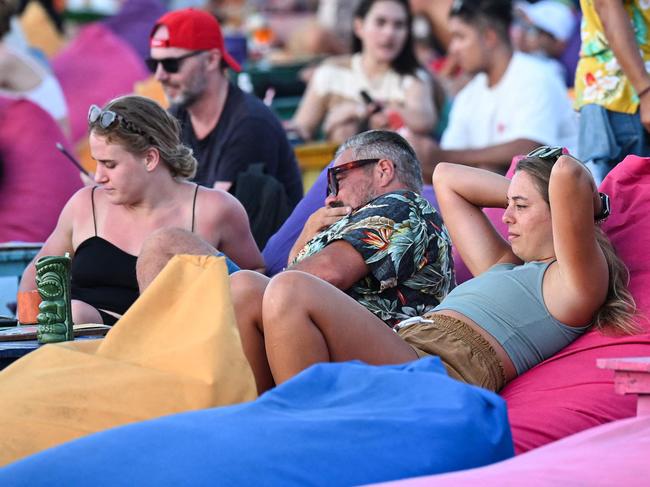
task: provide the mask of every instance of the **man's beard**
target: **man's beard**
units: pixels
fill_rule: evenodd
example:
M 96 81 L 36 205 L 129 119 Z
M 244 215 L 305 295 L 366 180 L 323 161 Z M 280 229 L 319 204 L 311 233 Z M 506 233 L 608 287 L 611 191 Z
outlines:
M 183 91 L 177 96 L 172 100 L 169 100 L 172 104 L 184 109 L 187 109 L 194 105 L 199 98 L 201 94 L 193 92 Z
M 349 206 L 355 211 L 362 207 L 367 205 L 371 201 L 375 199 L 378 195 L 376 190 L 373 186 L 372 181 L 368 181 L 364 186 L 360 187 L 358 192 L 359 196 L 358 200 L 356 205 L 345 203 Z
M 168 97 L 170 104 L 186 109 L 190 108 L 193 105 L 199 100 L 205 91 L 207 84 L 207 79 L 204 73 L 198 72 L 195 76 L 190 84 L 186 88 L 182 90 L 173 98 Z

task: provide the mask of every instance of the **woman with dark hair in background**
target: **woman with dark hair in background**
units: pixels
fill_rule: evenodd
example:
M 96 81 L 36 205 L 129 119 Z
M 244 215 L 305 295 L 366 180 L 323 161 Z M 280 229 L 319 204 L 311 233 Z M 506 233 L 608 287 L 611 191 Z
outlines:
M 411 31 L 412 17 L 407 0 L 362 0 L 355 11 L 353 29 L 354 33 L 353 50 L 355 54 L 328 59 L 314 72 L 294 118 L 288 123 L 288 127 L 297 131 L 303 139 L 312 139 L 321 124 L 325 137 L 332 142 L 340 143 L 353 135 L 369 128 L 380 129 L 407 127 L 413 134 L 431 135 L 437 120 L 437 116 L 432 93 L 432 81 L 429 75 L 418 63 L 415 56 Z
M 96 186 L 83 188 L 73 195 L 62 211 L 57 226 L 33 261 L 26 269 L 21 280 L 19 292 L 36 289 L 34 263 L 40 256 L 69 254 L 73 256 L 71 272 L 72 315 L 74 323 L 95 323 L 114 324 L 140 294 L 136 274 L 136 260 L 143 247 L 157 238 L 169 238 L 170 231 L 179 243 L 192 232 L 205 240 L 205 254 L 213 254 L 215 248 L 226 254 L 240 267 L 252 269 L 264 268 L 263 260 L 251 234 L 245 210 L 235 198 L 224 191 L 202 187 L 187 181 L 196 171 L 196 161 L 191 150 L 180 142 L 179 125 L 174 117 L 152 100 L 138 96 L 125 96 L 109 102 L 103 109 L 95 105 L 91 106 L 88 114 L 90 150 L 98 165 L 94 177 Z

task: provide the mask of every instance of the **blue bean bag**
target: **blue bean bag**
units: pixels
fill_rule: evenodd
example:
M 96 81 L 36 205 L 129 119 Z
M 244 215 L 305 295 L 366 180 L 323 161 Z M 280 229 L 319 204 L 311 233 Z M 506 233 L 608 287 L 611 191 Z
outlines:
M 486 465 L 513 456 L 513 448 L 504 402 L 496 394 L 449 379 L 438 358 L 429 358 L 403 365 L 374 367 L 356 362 L 316 365 L 252 402 L 231 406 L 179 414 L 101 432 L 39 453 L 10 465 L 0 471 L 0 485 L 24 486 L 55 485 L 243 485 L 322 486 L 355 485 L 459 470 Z

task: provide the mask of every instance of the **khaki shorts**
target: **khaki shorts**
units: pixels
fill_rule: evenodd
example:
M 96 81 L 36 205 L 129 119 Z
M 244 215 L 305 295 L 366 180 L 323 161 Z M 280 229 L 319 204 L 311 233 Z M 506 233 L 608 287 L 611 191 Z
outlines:
M 413 348 L 419 357 L 432 356 L 439 356 L 445 366 L 450 377 L 497 392 L 506 384 L 504 369 L 495 350 L 485 338 L 464 322 L 455 318 L 438 314 L 431 314 L 423 317 L 420 321 L 397 330 L 398 335 Z

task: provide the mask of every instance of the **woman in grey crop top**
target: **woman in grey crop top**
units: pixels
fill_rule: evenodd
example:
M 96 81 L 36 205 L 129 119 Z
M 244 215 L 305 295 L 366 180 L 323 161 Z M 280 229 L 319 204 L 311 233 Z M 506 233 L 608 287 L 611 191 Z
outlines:
M 271 377 L 275 384 L 283 382 L 310 365 L 324 361 L 362 360 L 371 364 L 401 363 L 428 355 L 438 355 L 452 377 L 498 391 L 508 381 L 559 351 L 591 326 L 615 328 L 624 332 L 633 332 L 634 303 L 626 287 L 627 271 L 597 224 L 609 214 L 608 198 L 598 192 L 590 174 L 581 163 L 558 148 L 543 147 L 534 151 L 520 161 L 511 180 L 494 173 L 466 166 L 445 163 L 437 164 L 433 178 L 437 198 L 452 240 L 475 278 L 457 287 L 428 315 L 405 320 L 392 329 L 367 310 L 333 286 L 305 273 L 287 271 L 274 277 L 264 296 L 261 332 L 262 350 L 266 350 L 266 360 L 251 360 L 258 385 Z M 500 236 L 482 211 L 484 207 L 506 208 L 502 219 L 508 228 L 507 241 Z

